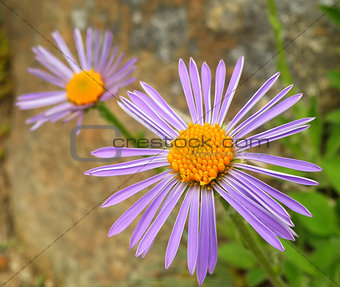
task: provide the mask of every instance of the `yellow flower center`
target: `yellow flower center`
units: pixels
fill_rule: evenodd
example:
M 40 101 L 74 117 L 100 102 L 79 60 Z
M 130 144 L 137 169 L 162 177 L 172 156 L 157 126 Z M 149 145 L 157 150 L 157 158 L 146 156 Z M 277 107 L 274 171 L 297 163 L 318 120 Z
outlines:
M 189 123 L 187 129 L 180 131 L 179 136 L 175 140 L 171 141 L 171 148 L 167 158 L 173 169 L 179 173 L 181 180 L 194 184 L 198 183 L 203 186 L 213 183 L 228 171 L 231 167 L 231 162 L 234 156 L 234 149 L 231 137 L 226 136 L 225 130 L 222 129 L 218 123 L 214 127 L 208 123 L 202 125 Z
M 91 69 L 92 70 L 84 71 L 74 74 L 73 78 L 69 81 L 66 87 L 67 96 L 68 100 L 78 105 L 83 105 L 93 103 L 95 103 L 104 91 L 103 84 L 104 84 L 101 75 Z

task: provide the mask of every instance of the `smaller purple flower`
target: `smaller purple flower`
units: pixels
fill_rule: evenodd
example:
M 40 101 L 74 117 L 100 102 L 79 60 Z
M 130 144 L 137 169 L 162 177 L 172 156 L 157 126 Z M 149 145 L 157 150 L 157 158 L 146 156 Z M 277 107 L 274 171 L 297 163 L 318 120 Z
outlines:
M 61 35 L 56 31 L 51 34 L 58 48 L 63 55 L 68 64 L 64 63 L 46 49 L 40 46 L 32 47 L 37 60 L 46 70 L 38 68 L 29 68 L 28 71 L 34 75 L 58 87 L 58 90 L 30 93 L 19 96 L 16 104 L 20 109 L 25 110 L 53 106 L 41 113 L 27 120 L 26 124 L 33 124 L 31 131 L 35 130 L 47 122 L 55 122 L 62 119 L 67 122 L 77 117 L 79 126 L 85 110 L 95 105 L 97 101 L 105 101 L 113 97 L 117 93 L 119 89 L 135 81 L 135 78 L 130 76 L 135 69 L 135 64 L 138 58 L 132 58 L 123 65 L 124 53 L 121 53 L 118 57 L 118 45 L 112 47 L 113 41 L 113 33 L 106 30 L 102 40 L 99 30 L 88 28 L 85 46 L 79 29 L 74 29 L 74 36 L 79 62 L 75 59 Z

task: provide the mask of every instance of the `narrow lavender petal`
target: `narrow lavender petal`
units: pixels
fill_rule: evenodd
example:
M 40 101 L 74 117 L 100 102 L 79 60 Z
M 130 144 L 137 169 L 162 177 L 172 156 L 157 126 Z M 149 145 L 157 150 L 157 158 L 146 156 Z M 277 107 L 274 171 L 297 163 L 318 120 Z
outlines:
M 126 99 L 122 97 L 121 97 L 119 102 L 118 103 L 121 108 L 132 117 L 146 127 L 152 131 L 158 136 L 162 139 L 171 139 L 174 138 L 170 135 L 164 130 L 159 126 L 150 118 L 144 113 L 143 113 L 132 103 Z
M 309 125 L 306 125 L 295 128 L 293 128 L 281 133 L 274 133 L 274 135 L 273 135 L 268 132 L 268 134 L 266 134 L 266 137 L 256 137 L 256 135 L 248 138 L 246 139 L 247 141 L 250 140 L 254 139 L 261 140 L 262 144 L 267 144 L 269 143 L 285 137 L 287 137 L 294 134 L 299 133 L 309 128 L 311 126 Z M 240 152 L 248 149 L 254 146 L 249 145 L 245 146 L 247 147 L 237 148 L 237 152 Z
M 63 102 L 67 100 L 65 93 L 66 92 L 62 92 L 62 93 L 54 95 L 55 96 L 50 96 L 46 98 L 41 98 L 32 100 L 20 101 L 15 104 L 21 109 L 25 110 L 29 109 L 33 109 L 47 106 L 57 104 Z
M 83 112 L 80 111 L 76 111 L 78 112 L 73 112 L 67 117 L 62 121 L 65 123 L 66 123 L 72 120 L 77 117 Z
M 271 196 L 281 202 L 289 208 L 294 211 L 303 215 L 311 217 L 313 215 L 304 206 L 295 200 L 283 193 L 274 188 L 260 180 L 242 171 L 238 171 L 238 173 L 240 173 L 255 185 L 256 185 Z
M 110 86 L 118 82 L 123 79 L 123 78 L 128 76 L 135 70 L 136 66 L 133 65 L 137 62 L 137 58 L 135 57 L 128 61 L 116 72 L 114 72 L 110 74 L 108 73 L 106 76 L 106 80 L 107 86 Z
M 261 86 L 261 87 L 253 96 L 243 107 L 228 125 L 226 132 L 229 133 L 233 128 L 247 113 L 266 93 L 272 86 L 278 78 L 280 74 L 281 73 L 277 73 L 274 75 Z
M 106 63 L 107 63 L 108 56 L 110 51 L 113 39 L 113 33 L 107 30 L 105 32 L 104 40 L 102 46 L 102 51 L 101 56 L 99 62 L 98 69 L 99 71 L 103 71 L 104 68 Z
M 198 69 L 196 63 L 191 57 L 189 67 L 189 72 L 192 85 L 193 92 L 197 108 L 198 118 L 198 123 L 203 124 L 204 119 L 203 112 L 202 94 L 201 85 Z
M 67 45 L 62 37 L 58 31 L 56 31 L 52 33 L 52 36 L 55 41 L 57 45 L 61 51 L 64 57 L 73 71 L 77 73 L 80 72 L 80 69 L 76 62 Z
M 111 89 L 113 89 L 117 91 L 122 88 L 136 81 L 136 77 L 131 77 L 126 79 L 125 79 L 122 81 L 118 83 L 116 83 L 111 87 L 107 90 L 111 91 Z M 110 94 L 114 94 L 117 92 L 113 92 Z
M 169 115 L 173 116 L 174 120 L 179 124 L 181 128 L 179 129 L 185 129 L 188 127 L 187 126 L 184 122 L 175 112 L 168 104 L 160 95 L 156 90 L 147 84 L 143 82 L 140 82 L 141 85 L 145 91 L 159 106 L 164 112 L 164 113 L 168 113 Z
M 276 235 L 284 239 L 293 240 L 295 239 L 291 234 L 288 226 L 281 222 L 278 218 L 271 214 L 255 202 L 250 200 L 241 193 L 237 192 L 237 187 L 232 184 L 232 182 L 228 181 L 229 185 L 225 182 L 221 182 L 221 186 L 226 190 L 227 190 L 231 197 L 235 200 L 241 205 L 249 212 L 259 221 L 267 227 Z
M 86 47 L 87 61 L 88 67 L 92 67 L 92 51 L 93 41 L 92 32 L 92 28 L 88 28 L 87 30 Z
M 195 124 L 198 121 L 197 112 L 192 92 L 191 87 L 190 81 L 187 69 L 185 64 L 181 58 L 179 62 L 178 70 L 180 79 L 185 96 L 189 110 L 192 120 Z
M 209 66 L 204 62 L 201 68 L 202 88 L 203 96 L 205 107 L 205 122 L 210 123 L 211 123 L 211 72 Z
M 173 130 L 173 128 L 168 125 L 158 114 L 153 111 L 151 107 L 149 107 L 136 93 L 136 95 L 130 92 L 128 92 L 128 94 L 133 103 L 142 111 L 150 117 L 154 122 L 154 123 L 160 127 L 169 134 L 172 138 L 176 138 L 178 134 L 177 132 Z
M 157 211 L 160 207 L 165 197 L 168 195 L 168 197 L 172 198 L 173 194 L 176 190 L 177 189 L 173 188 L 178 182 L 174 177 L 173 180 L 167 184 L 164 189 L 160 192 L 147 209 L 137 224 L 133 233 L 130 240 L 130 244 L 129 248 L 131 248 L 136 245 L 143 236 L 150 225 Z M 151 249 L 151 244 L 150 247 Z
M 127 228 L 134 220 L 150 203 L 169 182 L 171 178 L 167 177 L 150 190 L 126 211 L 122 214 L 112 226 L 109 231 L 108 236 L 109 237 L 113 236 L 121 232 Z
M 201 209 L 200 224 L 199 237 L 198 250 L 197 267 L 196 272 L 199 285 L 202 285 L 207 273 L 208 268 L 209 256 L 209 220 L 207 190 L 202 189 L 201 194 Z
M 33 100 L 42 99 L 50 97 L 55 97 L 53 96 L 59 95 L 63 93 L 65 94 L 65 91 L 63 90 L 59 90 L 55 91 L 39 92 L 37 92 L 24 94 L 17 97 L 17 101 L 28 101 Z
M 107 75 L 111 75 L 114 74 L 114 73 L 123 60 L 125 56 L 125 54 L 123 53 L 121 53 L 115 62 L 106 73 Z
M 224 88 L 225 81 L 226 75 L 226 68 L 225 64 L 223 60 L 220 60 L 216 70 L 215 81 L 215 93 L 213 111 L 212 120 L 212 124 L 214 124 L 218 122 L 218 118 L 222 101 L 222 96 Z
M 244 56 L 240 57 L 236 64 L 225 94 L 223 101 L 218 119 L 218 124 L 222 125 L 226 116 L 233 98 L 237 88 L 242 73 L 244 62 Z
M 74 34 L 75 42 L 79 58 L 82 69 L 87 70 L 89 69 L 88 63 L 86 59 L 86 55 L 85 53 L 83 41 L 80 30 L 77 28 L 74 29 Z
M 137 254 L 140 254 L 146 250 L 153 241 L 157 235 L 159 231 L 164 224 L 170 214 L 177 203 L 179 199 L 185 190 L 187 185 L 179 183 L 178 185 L 174 187 L 176 191 L 173 196 L 169 201 L 165 207 L 164 205 L 164 209 L 160 211 L 160 212 L 150 227 L 141 240 L 137 250 Z
M 115 147 L 110 146 L 108 147 L 103 147 L 91 152 L 91 155 L 93 155 L 99 158 L 104 158 L 123 157 L 137 156 L 162 155 L 166 156 L 169 152 L 169 150 L 163 149 L 153 149 L 139 148 L 135 148 Z
M 296 128 L 306 124 L 310 122 L 316 118 L 314 117 L 310 117 L 308 118 L 304 118 L 296 120 L 293 121 L 279 126 L 271 129 L 252 136 L 247 138 L 247 139 L 266 138 L 267 138 L 283 134 Z
M 118 45 L 115 45 L 112 50 L 110 57 L 103 71 L 104 76 L 106 73 L 107 75 L 107 73 L 112 66 L 114 61 L 116 58 L 118 51 Z
M 56 122 L 62 119 L 70 114 L 72 112 L 69 110 L 65 110 L 48 117 L 48 121 L 52 123 Z
M 44 112 L 44 116 L 53 116 L 55 114 L 62 112 L 66 110 L 68 110 L 72 109 L 73 105 L 72 103 L 67 102 L 65 103 L 60 104 Z
M 166 172 L 161 173 L 129 186 L 125 188 L 120 190 L 111 196 L 102 204 L 102 208 L 115 205 L 123 201 L 148 187 L 149 186 L 159 181 L 164 178 L 166 178 L 169 173 L 169 171 L 164 171 Z
M 198 253 L 198 247 L 199 225 L 199 213 L 200 191 L 200 187 L 194 186 L 189 188 L 188 192 L 192 192 L 193 196 L 190 207 L 189 217 L 188 224 L 188 230 L 187 253 L 187 262 L 189 271 L 192 276 L 194 273 L 197 261 Z
M 236 141 L 239 138 L 241 138 L 272 119 L 285 111 L 291 107 L 301 99 L 302 95 L 303 94 L 297 94 L 281 102 L 261 115 L 255 119 L 246 127 L 242 130 L 235 136 L 233 137 Z
M 176 220 L 171 234 L 168 243 L 166 251 L 165 260 L 165 269 L 167 269 L 171 264 L 174 259 L 178 249 L 183 232 L 185 224 L 187 219 L 189 208 L 191 201 L 192 197 L 192 193 L 188 191 L 186 194 L 182 204 Z
M 234 163 L 234 167 L 251 171 L 263 174 L 285 180 L 297 183 L 304 185 L 318 185 L 318 182 L 315 181 L 310 179 L 298 176 L 288 174 L 271 170 L 254 166 L 253 166 L 246 164 Z
M 158 157 L 154 156 L 154 157 L 145 158 L 141 159 L 118 164 L 112 165 L 103 166 L 91 169 L 84 173 L 86 175 L 91 175 L 99 177 L 111 176 L 122 175 L 133 174 L 131 173 L 141 172 L 159 167 L 169 166 L 169 163 L 165 157 Z
M 290 216 L 287 212 L 281 205 L 268 195 L 256 185 L 243 176 L 243 172 L 235 169 L 229 172 L 230 177 L 234 179 L 240 187 L 246 189 L 247 192 L 251 194 L 252 198 L 270 212 L 276 214 L 276 216 L 281 218 L 281 220 L 286 221 L 287 225 L 294 226 L 290 218 Z
M 68 79 L 72 78 L 73 74 L 72 70 L 70 69 L 62 62 L 55 56 L 46 49 L 40 46 L 39 46 L 31 48 L 36 55 L 36 59 L 46 68 L 51 72 L 62 79 L 68 80 Z
M 40 78 L 45 81 L 62 88 L 65 88 L 65 86 L 67 83 L 68 82 L 64 80 L 66 79 L 62 79 L 58 77 L 54 76 L 49 73 L 37 68 L 28 68 L 28 72 Z
M 176 133 L 178 134 L 178 133 L 182 128 L 180 124 L 168 113 L 164 112 L 164 111 L 160 106 L 160 105 L 155 102 L 149 97 L 143 93 L 141 92 L 135 91 L 134 93 L 142 100 L 155 112 L 161 117 L 165 120 L 176 129 Z
M 215 268 L 217 261 L 218 250 L 217 249 L 217 238 L 216 221 L 215 206 L 215 202 L 213 190 L 209 191 L 208 192 L 208 200 L 209 220 L 209 253 L 208 270 L 210 274 L 212 274 Z
M 94 65 L 95 71 L 99 71 L 98 68 L 99 62 L 100 44 L 100 34 L 99 30 L 95 29 L 94 32 L 95 36 L 94 47 Z
M 284 247 L 283 246 L 279 240 L 272 231 L 265 226 L 265 225 L 260 222 L 248 211 L 222 188 L 220 186 L 216 185 L 214 187 L 217 192 L 240 214 L 255 230 L 262 238 L 274 247 L 282 251 L 284 251 Z
M 274 165 L 288 168 L 307 172 L 315 172 L 322 171 L 322 168 L 312 163 L 310 163 L 305 161 L 299 160 L 283 157 L 276 156 L 262 153 L 251 153 L 245 152 L 247 153 L 241 153 L 237 154 L 237 158 L 256 161 Z
M 258 111 L 248 118 L 243 122 L 239 125 L 230 133 L 231 137 L 238 133 L 239 132 L 247 126 L 247 125 L 252 123 L 257 117 L 261 115 L 266 111 L 277 103 L 290 91 L 293 86 L 292 84 L 284 89 L 270 101 L 263 107 Z

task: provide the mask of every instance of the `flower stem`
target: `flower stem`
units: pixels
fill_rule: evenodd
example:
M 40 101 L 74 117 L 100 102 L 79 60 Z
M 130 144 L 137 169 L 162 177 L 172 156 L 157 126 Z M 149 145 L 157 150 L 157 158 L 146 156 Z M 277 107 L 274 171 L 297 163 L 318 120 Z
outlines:
M 233 223 L 238 231 L 239 235 L 242 240 L 246 245 L 249 250 L 257 260 L 267 275 L 273 286 L 278 287 L 286 287 L 286 285 L 278 273 L 270 258 L 266 253 L 261 247 L 255 237 L 253 233 L 251 233 L 248 227 L 245 222 L 241 217 L 234 209 L 230 208 L 228 204 L 221 198 L 220 198 L 224 208 L 227 210 L 230 215 L 230 218 Z
M 97 108 L 101 117 L 105 119 L 108 122 L 112 124 L 116 127 L 118 128 L 122 135 L 128 139 L 133 139 L 137 138 L 133 136 L 127 129 L 122 122 L 120 122 L 118 118 L 113 114 L 103 102 L 98 102 L 96 105 Z

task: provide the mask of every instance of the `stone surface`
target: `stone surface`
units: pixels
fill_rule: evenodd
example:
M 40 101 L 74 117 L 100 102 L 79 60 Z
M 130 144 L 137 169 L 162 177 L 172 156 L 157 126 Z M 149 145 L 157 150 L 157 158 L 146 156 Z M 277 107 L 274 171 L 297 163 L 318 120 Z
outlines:
M 149 286 L 155 282 L 161 286 L 173 285 L 185 282 L 183 286 L 196 286 L 195 278 L 191 279 L 186 270 L 185 256 L 186 248 L 183 240 L 178 257 L 168 271 L 164 271 L 164 254 L 174 217 L 165 226 L 149 255 L 143 260 L 134 258 L 134 250 L 128 251 L 128 244 L 133 227 L 110 239 L 106 238 L 107 231 L 114 221 L 136 198 L 123 203 L 113 208 L 101 209 L 95 207 L 129 177 L 105 178 L 94 178 L 83 176 L 82 172 L 97 164 L 74 161 L 69 153 L 69 135 L 74 124 L 48 124 L 31 134 L 24 122 L 34 111 L 19 111 L 15 108 L 11 117 L 11 136 L 7 143 L 8 156 L 5 163 L 9 181 L 12 210 L 16 236 L 22 243 L 28 259 L 44 251 L 33 263 L 36 268 L 59 286 L 71 287 L 76 286 Z M 110 1 L 78 0 L 32 1 L 8 0 L 8 4 L 28 23 L 38 30 L 47 39 L 43 38 L 14 14 L 1 5 L 1 9 L 5 17 L 13 55 L 13 73 L 16 84 L 16 95 L 33 91 L 49 89 L 48 85 L 26 73 L 27 66 L 37 66 L 30 49 L 32 45 L 42 45 L 54 51 L 46 39 L 51 40 L 50 33 L 57 28 L 73 48 L 72 27 L 76 26 L 84 30 L 87 25 L 113 30 L 121 51 L 130 56 L 137 55 L 139 59 L 136 77 L 151 84 L 174 106 L 184 111 L 186 106 L 177 75 L 177 63 L 180 56 L 187 62 L 192 55 L 200 65 L 205 60 L 215 69 L 220 58 L 227 60 L 229 76 L 238 57 L 245 54 L 246 62 L 242 80 L 246 80 L 237 91 L 237 97 L 232 109 L 241 104 L 270 76 L 276 72 L 274 60 L 263 66 L 275 53 L 273 33 L 267 19 L 266 2 L 245 0 L 232 2 L 220 1 L 186 1 L 182 0 L 152 1 L 148 0 Z M 298 89 L 306 94 L 305 102 L 314 94 L 319 96 L 324 110 L 333 108 L 339 101 L 328 87 L 327 70 L 337 67 L 334 60 L 339 42 L 335 28 L 322 18 L 289 46 L 287 53 Z M 316 9 L 318 1 L 300 0 L 297 4 L 287 0 L 280 1 L 279 13 L 285 28 L 285 42 L 292 40 L 321 14 Z M 111 133 L 93 132 L 83 132 L 78 138 L 79 154 L 85 155 L 97 147 L 111 144 Z M 118 109 L 113 100 L 110 106 L 129 127 L 136 130 L 141 127 Z M 94 110 L 85 117 L 85 124 L 104 124 Z M 129 183 L 146 178 L 151 173 L 134 176 Z M 129 89 L 139 89 L 139 84 L 135 83 Z

